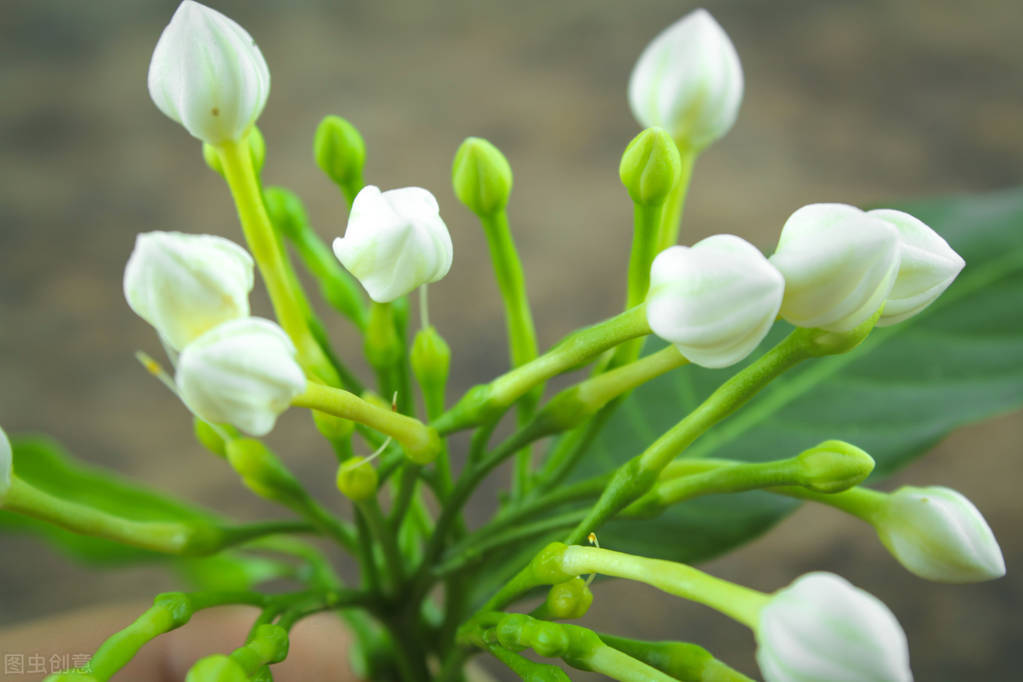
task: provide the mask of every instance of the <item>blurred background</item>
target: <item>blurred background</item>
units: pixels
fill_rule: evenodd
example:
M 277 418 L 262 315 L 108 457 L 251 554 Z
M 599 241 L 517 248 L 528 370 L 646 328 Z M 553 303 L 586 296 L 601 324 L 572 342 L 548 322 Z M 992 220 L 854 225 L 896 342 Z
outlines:
M 366 179 L 384 188 L 421 185 L 436 193 L 456 246 L 449 277 L 431 288 L 431 318 L 454 349 L 452 396 L 504 369 L 503 317 L 480 229 L 451 193 L 448 180 L 453 151 L 469 134 L 489 138 L 507 154 L 516 175 L 509 215 L 524 263 L 542 348 L 574 328 L 610 316 L 622 305 L 632 207 L 617 178 L 618 156 L 637 130 L 624 94 L 632 64 L 651 37 L 697 5 L 679 1 L 613 2 L 607 0 L 296 2 L 219 0 L 211 4 L 250 30 L 270 65 L 274 87 L 260 125 L 269 146 L 263 180 L 299 190 L 319 231 L 328 239 L 343 232 L 344 201 L 311 161 L 311 137 L 323 114 L 343 114 L 363 132 L 369 151 Z M 132 360 L 134 350 L 160 351 L 155 335 L 124 303 L 120 279 L 136 233 L 156 229 L 216 233 L 242 240 L 222 179 L 204 167 L 198 142 L 155 110 L 146 91 L 150 53 L 177 2 L 7 0 L 0 11 L 0 423 L 9 432 L 49 432 L 84 460 L 114 468 L 162 489 L 250 520 L 274 511 L 241 487 L 233 473 L 193 442 L 188 412 Z M 707 3 L 736 44 L 748 86 L 734 131 L 699 158 L 686 210 L 682 241 L 733 231 L 769 252 L 786 217 L 804 203 L 829 201 L 874 205 L 901 198 L 988 191 L 1019 184 L 1023 173 L 1023 21 L 1016 0 L 899 2 L 733 1 Z M 1023 632 L 1019 484 L 1023 420 L 1018 413 L 960 431 L 888 483 L 949 484 L 974 499 L 1001 541 L 1010 575 L 995 583 L 949 587 L 917 580 L 893 562 L 867 527 L 830 510 L 804 509 L 752 544 L 705 567 L 717 575 L 771 591 L 809 569 L 835 570 L 888 603 L 907 630 L 917 680 L 1015 680 Z M 107 573 L 76 565 L 32 538 L 0 537 L 0 628 L 114 600 L 142 600 L 177 583 L 160 569 L 134 568 Z M 600 583 L 588 622 L 619 634 L 698 641 L 749 674 L 756 674 L 750 633 L 711 612 L 630 583 Z M 300 411 L 285 414 L 270 440 L 313 487 L 329 498 L 333 458 Z M 360 343 L 344 320 L 329 319 L 336 345 L 356 367 Z M 257 284 L 254 311 L 269 314 L 265 296 Z M 476 502 L 483 511 L 494 504 L 485 493 Z

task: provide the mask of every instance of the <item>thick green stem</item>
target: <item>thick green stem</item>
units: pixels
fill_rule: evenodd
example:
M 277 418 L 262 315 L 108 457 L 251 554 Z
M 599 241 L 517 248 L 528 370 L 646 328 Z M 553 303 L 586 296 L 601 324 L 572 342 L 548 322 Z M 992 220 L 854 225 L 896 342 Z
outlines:
M 407 455 L 414 461 L 422 463 L 430 461 L 439 453 L 441 445 L 440 438 L 434 429 L 411 417 L 375 406 L 347 391 L 310 382 L 305 393 L 294 399 L 292 405 L 314 409 L 363 424 L 394 438 L 405 450 Z
M 244 235 L 267 288 L 278 321 L 295 344 L 301 364 L 307 371 L 332 385 L 340 385 L 340 379 L 311 332 L 305 315 L 294 293 L 289 288 L 283 254 L 265 207 L 247 143 L 243 140 L 239 142 L 228 141 L 217 145 L 225 176 L 234 200 Z
M 385 572 L 387 576 L 389 594 L 395 594 L 402 583 L 404 574 L 403 560 L 397 544 L 396 537 L 386 520 L 375 497 L 371 497 L 367 500 L 357 502 L 358 507 L 369 528 L 370 532 L 383 552 Z
M 817 502 L 833 507 L 858 518 L 868 523 L 873 524 L 887 497 L 886 493 L 860 487 L 855 487 L 845 491 L 836 493 L 820 493 L 800 487 L 778 487 L 771 491 L 795 498 Z

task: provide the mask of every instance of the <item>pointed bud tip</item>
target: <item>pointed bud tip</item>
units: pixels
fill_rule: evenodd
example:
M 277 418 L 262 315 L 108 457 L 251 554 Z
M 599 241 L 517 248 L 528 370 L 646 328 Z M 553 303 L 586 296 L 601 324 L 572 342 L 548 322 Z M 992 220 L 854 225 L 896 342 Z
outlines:
M 834 493 L 849 489 L 863 481 L 874 470 L 875 462 L 871 456 L 861 449 L 844 441 L 828 440 L 802 453 L 797 458 L 803 469 L 806 479 L 805 486 L 818 492 Z
M 321 121 L 315 133 L 313 149 L 316 165 L 336 184 L 345 187 L 361 181 L 366 155 L 365 143 L 361 133 L 347 120 L 337 115 L 328 115 Z
M 630 142 L 622 156 L 619 169 L 620 179 L 634 202 L 644 205 L 655 206 L 664 203 L 673 189 L 678 184 L 682 171 L 681 157 L 676 144 L 672 138 L 663 128 L 653 127 L 643 131 Z
M 508 202 L 513 183 L 512 170 L 506 158 L 498 148 L 484 138 L 468 137 L 458 148 L 452 164 L 452 184 L 456 197 L 474 213 L 480 216 L 487 216 L 504 209 Z

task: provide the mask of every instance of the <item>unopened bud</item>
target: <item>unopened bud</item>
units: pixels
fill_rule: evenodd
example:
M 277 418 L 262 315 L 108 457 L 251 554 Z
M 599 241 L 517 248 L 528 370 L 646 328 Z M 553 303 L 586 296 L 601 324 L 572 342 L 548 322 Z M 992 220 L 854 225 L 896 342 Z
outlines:
M 309 226 L 309 219 L 301 200 L 295 193 L 283 187 L 273 186 L 265 188 L 263 195 L 263 200 L 272 224 L 279 233 L 291 239 L 297 238 Z
M 877 598 L 832 573 L 814 572 L 800 577 L 789 586 L 775 593 L 761 612 L 755 632 L 758 645 L 756 659 L 766 682 L 820 682 L 824 680 L 864 680 L 892 682 L 912 682 L 906 635 L 892 612 Z
M 785 277 L 785 293 L 780 315 L 795 326 L 822 329 L 835 332 L 848 332 L 873 317 L 886 301 L 899 267 L 899 240 L 897 231 L 891 224 L 851 206 L 842 204 L 812 204 L 801 208 L 792 214 L 783 227 L 777 248 L 769 260 Z
M 455 196 L 474 213 L 479 216 L 488 216 L 505 208 L 508 202 L 513 183 L 513 175 L 509 164 L 503 153 L 487 140 L 475 137 L 469 137 L 461 144 L 454 158 L 452 170 L 452 182 Z
M 932 303 L 954 280 L 965 265 L 963 258 L 951 248 L 945 240 L 926 224 L 909 214 L 891 209 L 869 210 L 868 215 L 883 220 L 898 230 L 900 261 L 896 278 L 877 326 L 886 326 L 899 322 L 915 315 Z
M 361 457 L 352 457 L 340 465 L 337 475 L 337 486 L 340 492 L 354 502 L 360 502 L 371 498 L 376 494 L 379 481 L 378 473 L 372 463 Z
M 682 172 L 680 155 L 676 144 L 670 135 L 662 128 L 655 127 L 644 130 L 632 140 L 626 148 L 621 160 L 619 170 L 620 179 L 635 203 L 650 206 L 660 205 L 665 201 L 679 181 Z
M 781 275 L 753 245 L 734 235 L 714 235 L 690 247 L 673 246 L 660 253 L 652 264 L 647 305 L 647 317 L 651 330 L 660 337 L 676 345 L 680 352 L 693 363 L 710 368 L 726 367 L 742 360 L 756 348 L 774 323 L 781 303 L 785 284 Z
M 314 409 L 312 412 L 314 422 L 319 433 L 329 440 L 342 440 L 350 437 L 354 431 L 356 425 L 350 420 L 325 413 Z
M 430 326 L 417 331 L 410 354 L 410 361 L 413 372 L 420 384 L 425 387 L 443 387 L 446 383 L 449 373 L 451 354 L 450 348 L 434 327 Z
M 256 120 L 264 108 L 270 90 L 270 75 L 266 62 L 251 36 L 238 24 L 219 12 L 191 0 L 185 0 L 180 5 L 160 37 L 153 54 L 148 75 L 148 88 L 153 101 L 165 115 L 184 126 L 193 136 L 212 144 L 239 140 Z
M 228 425 L 219 426 L 215 427 L 207 422 L 197 417 L 193 417 L 193 428 L 194 434 L 197 440 L 201 445 L 214 454 L 221 457 L 226 457 L 226 447 L 227 443 L 223 434 L 224 431 L 229 431 L 231 436 L 237 436 L 237 431 L 232 427 Z
M 667 130 L 678 143 L 698 152 L 729 131 L 736 119 L 743 95 L 743 75 L 738 56 L 727 34 L 706 10 L 696 9 L 663 31 L 645 48 L 634 68 L 629 82 L 628 99 L 636 120 L 645 127 L 660 126 Z
M 249 677 L 243 666 L 227 655 L 217 654 L 202 658 L 194 664 L 185 678 L 185 682 L 248 682 Z
M 862 482 L 874 470 L 875 462 L 871 456 L 859 448 L 843 441 L 829 440 L 803 452 L 796 457 L 803 470 L 805 479 L 802 485 L 817 492 L 834 493 L 848 489 Z
M 996 539 L 985 519 L 971 501 L 957 491 L 941 486 L 919 487 L 905 486 L 888 495 L 873 524 L 883 544 L 906 569 L 921 577 L 939 582 L 968 583 L 992 580 L 1003 576 L 1006 570 L 1003 555 Z
M 316 163 L 320 168 L 334 183 L 343 188 L 361 184 L 366 155 L 365 143 L 359 131 L 344 118 L 334 115 L 328 115 L 320 123 L 314 136 L 314 155 Z
M 549 591 L 545 602 L 547 613 L 552 619 L 577 619 L 583 617 L 587 612 L 593 601 L 593 595 L 585 580 L 579 577 L 575 577 L 565 582 L 553 585 Z

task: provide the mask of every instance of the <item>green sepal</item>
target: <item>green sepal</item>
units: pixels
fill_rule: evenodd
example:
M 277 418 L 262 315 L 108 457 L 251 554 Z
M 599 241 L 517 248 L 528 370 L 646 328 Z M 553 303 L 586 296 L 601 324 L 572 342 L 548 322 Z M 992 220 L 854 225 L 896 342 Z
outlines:
M 248 133 L 247 140 L 254 170 L 258 177 L 265 163 L 266 150 L 265 139 L 257 126 L 253 125 Z M 207 143 L 203 143 L 202 152 L 205 162 L 209 168 L 223 177 L 224 174 L 222 163 L 216 147 Z

